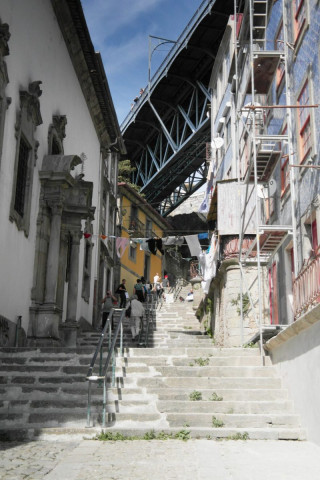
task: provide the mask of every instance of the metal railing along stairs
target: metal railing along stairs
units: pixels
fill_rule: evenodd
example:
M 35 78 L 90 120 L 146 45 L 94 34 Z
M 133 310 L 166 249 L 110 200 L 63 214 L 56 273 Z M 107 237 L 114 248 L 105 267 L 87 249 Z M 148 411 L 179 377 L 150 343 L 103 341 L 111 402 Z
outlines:
M 101 333 L 86 376 L 88 383 L 87 423 L 87 427 L 91 427 L 92 385 L 93 381 L 103 387 L 102 414 L 102 427 L 106 426 L 107 385 L 108 374 L 111 366 L 111 386 L 115 387 L 116 356 L 118 343 L 120 344 L 119 351 L 121 358 L 124 354 L 124 341 L 123 337 L 124 329 L 125 309 L 121 309 L 119 321 L 115 322 L 115 312 L 120 309 L 112 309 L 109 314 L 107 321 Z M 152 294 L 145 304 L 145 314 L 141 323 L 141 327 L 138 339 L 138 346 L 147 348 L 149 343 L 150 326 L 153 322 L 155 318 L 156 303 Z M 98 370 L 98 374 L 94 374 L 95 365 Z M 113 323 L 115 324 L 112 330 Z

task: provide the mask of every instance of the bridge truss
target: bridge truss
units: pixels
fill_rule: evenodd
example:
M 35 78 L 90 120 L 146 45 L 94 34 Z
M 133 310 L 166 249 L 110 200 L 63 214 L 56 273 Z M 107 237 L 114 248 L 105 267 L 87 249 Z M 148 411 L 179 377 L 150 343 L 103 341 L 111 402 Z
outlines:
M 122 124 L 121 129 L 131 164 L 136 167 L 132 181 L 140 186 L 148 202 L 158 209 L 162 216 L 166 216 L 206 182 L 207 167 L 206 156 L 206 143 L 210 141 L 211 129 L 209 113 L 211 96 L 208 87 L 213 63 L 230 15 L 233 11 L 233 0 L 204 0 L 158 69 L 149 81 L 148 85 Z

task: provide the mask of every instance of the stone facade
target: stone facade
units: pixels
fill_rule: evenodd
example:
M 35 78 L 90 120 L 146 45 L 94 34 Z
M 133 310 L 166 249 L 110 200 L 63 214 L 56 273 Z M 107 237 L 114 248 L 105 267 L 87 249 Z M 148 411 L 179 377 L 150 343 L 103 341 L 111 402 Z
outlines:
M 2 271 L 7 273 L 0 278 L 0 316 L 3 320 L 3 343 L 17 344 L 15 332 L 20 333 L 18 342 L 26 342 L 26 334 L 32 344 L 57 344 L 74 342 L 79 325 L 95 325 L 100 321 L 99 314 L 102 295 L 106 288 L 113 288 L 114 274 L 115 239 L 105 237 L 115 235 L 115 223 L 117 188 L 117 161 L 125 151 L 100 55 L 94 52 L 80 3 L 69 0 L 53 0 L 22 2 L 0 0 L 0 197 L 1 245 L 0 262 Z

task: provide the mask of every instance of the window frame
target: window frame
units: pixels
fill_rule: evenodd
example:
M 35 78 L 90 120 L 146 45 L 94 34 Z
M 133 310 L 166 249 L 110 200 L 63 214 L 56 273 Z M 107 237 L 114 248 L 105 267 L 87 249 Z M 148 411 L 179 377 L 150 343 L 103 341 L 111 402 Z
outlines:
M 314 153 L 313 119 L 312 109 L 304 107 L 299 109 L 299 105 L 312 104 L 312 94 L 310 76 L 309 74 L 303 79 L 302 86 L 298 91 L 297 99 L 296 102 L 298 107 L 297 110 L 297 143 L 299 158 L 299 163 L 302 164 L 305 162 L 306 158 Z M 301 98 L 305 95 L 306 87 L 308 87 L 307 92 L 307 99 L 303 102 L 299 103 Z M 308 132 L 307 141 L 304 136 Z M 304 149 L 305 145 L 309 145 L 307 149 Z
M 6 88 L 9 82 L 7 67 L 4 57 L 9 55 L 9 51 L 8 42 L 10 38 L 9 27 L 7 23 L 1 23 L 0 19 L 0 166 L 1 168 L 2 151 L 3 147 L 4 131 L 5 124 L 6 112 L 11 102 L 11 98 L 6 96 Z
M 10 221 L 15 223 L 18 229 L 24 231 L 25 236 L 28 237 L 30 228 L 30 221 L 32 197 L 32 193 L 34 168 L 37 160 L 37 152 L 39 144 L 35 137 L 35 130 L 42 122 L 39 98 L 42 92 L 40 88 L 41 81 L 36 81 L 29 84 L 28 91 L 20 91 L 20 110 L 18 111 L 16 124 L 15 128 L 16 146 L 14 165 L 14 170 L 9 218 Z M 27 167 L 24 203 L 23 208 L 23 212 L 18 212 L 15 207 L 16 194 L 17 190 L 17 181 L 19 165 L 20 146 L 21 138 L 30 146 L 30 150 Z
M 136 263 L 137 257 L 137 244 L 134 242 L 130 242 L 129 246 L 128 257 L 132 262 Z
M 275 50 L 280 51 L 284 51 L 284 32 L 283 19 L 281 18 L 275 37 L 274 44 Z M 276 90 L 278 95 L 279 95 L 279 91 L 283 89 L 284 84 L 285 72 L 285 65 L 283 60 L 280 60 L 280 62 L 277 68 L 276 75 Z
M 309 9 L 308 0 L 295 0 L 293 3 L 292 13 L 293 17 L 293 40 L 296 52 L 296 54 L 301 45 L 305 33 L 309 26 Z M 303 18 L 300 21 L 300 15 L 303 14 Z M 297 4 L 298 1 L 298 6 Z

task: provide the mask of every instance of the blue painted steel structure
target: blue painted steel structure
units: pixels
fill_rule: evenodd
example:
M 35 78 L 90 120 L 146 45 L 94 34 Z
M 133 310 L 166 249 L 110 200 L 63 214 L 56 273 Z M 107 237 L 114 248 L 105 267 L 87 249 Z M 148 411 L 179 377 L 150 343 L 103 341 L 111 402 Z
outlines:
M 137 168 L 132 181 L 140 186 L 148 201 L 164 216 L 168 214 L 206 182 L 206 144 L 211 139 L 209 109 L 211 97 L 208 86 L 214 60 L 229 17 L 233 13 L 234 5 L 233 0 L 204 0 L 156 72 L 150 79 L 149 84 L 121 125 L 121 129 L 131 164 Z

